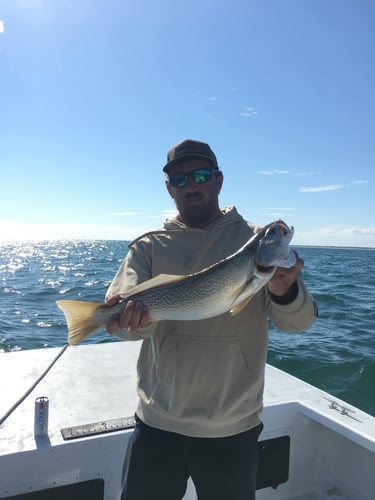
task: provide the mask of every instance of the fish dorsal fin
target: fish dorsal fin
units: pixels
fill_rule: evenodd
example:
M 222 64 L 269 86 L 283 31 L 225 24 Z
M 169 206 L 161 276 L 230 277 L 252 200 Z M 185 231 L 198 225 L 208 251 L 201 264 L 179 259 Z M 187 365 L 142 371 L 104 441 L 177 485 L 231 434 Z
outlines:
M 231 316 L 234 316 L 241 312 L 243 308 L 247 305 L 254 296 L 255 295 L 252 295 L 248 297 L 241 302 L 234 306 L 230 311 Z
M 159 274 L 159 275 L 143 282 L 128 290 L 119 294 L 123 298 L 127 298 L 131 296 L 148 290 L 159 286 L 173 284 L 183 280 L 189 276 L 181 275 Z

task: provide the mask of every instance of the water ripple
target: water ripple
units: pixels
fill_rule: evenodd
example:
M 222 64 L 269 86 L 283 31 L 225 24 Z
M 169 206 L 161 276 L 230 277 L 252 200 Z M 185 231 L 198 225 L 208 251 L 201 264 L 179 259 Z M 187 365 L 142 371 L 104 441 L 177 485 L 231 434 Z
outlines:
M 373 395 L 373 382 L 375 378 L 375 348 L 373 339 L 375 319 L 375 250 L 299 247 L 298 252 L 305 261 L 304 278 L 306 283 L 318 302 L 320 316 L 317 322 L 309 331 L 302 334 L 285 334 L 270 325 L 270 344 L 268 360 L 272 364 L 366 410 L 375 415 L 375 403 Z M 26 349 L 60 346 L 66 342 L 67 333 L 65 320 L 55 301 L 62 298 L 102 301 L 107 288 L 127 251 L 127 243 L 119 241 L 47 241 L 41 242 L 0 243 L 0 353 Z M 85 343 L 100 343 L 118 341 L 103 331 L 87 339 Z

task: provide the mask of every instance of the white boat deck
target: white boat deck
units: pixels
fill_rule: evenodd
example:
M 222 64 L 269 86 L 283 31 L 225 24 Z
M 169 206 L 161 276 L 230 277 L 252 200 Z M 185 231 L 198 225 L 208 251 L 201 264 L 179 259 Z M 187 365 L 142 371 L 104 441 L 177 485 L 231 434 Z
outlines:
M 49 440 L 53 446 L 64 442 L 59 429 L 63 428 L 134 415 L 137 398 L 136 391 L 136 361 L 140 345 L 138 342 L 116 342 L 116 343 L 88 345 L 68 348 L 58 360 L 46 376 L 0 428 L 0 453 L 35 449 L 36 443 L 34 436 L 34 402 L 36 397 L 46 395 L 49 399 Z M 58 348 L 24 351 L 0 355 L 0 384 L 1 390 L 0 415 L 4 414 L 24 393 L 49 365 L 59 352 Z
M 131 430 L 124 430 L 67 441 L 62 436 L 61 429 L 96 423 L 133 416 L 136 405 L 136 363 L 140 342 L 116 342 L 105 344 L 87 345 L 68 348 L 36 387 L 5 421 L 0 427 L 0 499 L 27 492 L 102 477 L 106 483 L 106 499 L 118 499 L 124 450 Z M 324 392 L 271 366 L 267 366 L 263 419 L 265 426 L 261 439 L 265 440 L 281 436 L 291 436 L 289 480 L 275 489 L 269 487 L 259 490 L 257 499 L 292 499 L 307 500 L 327 498 L 337 498 L 351 500 L 370 500 L 375 490 L 375 418 Z M 47 349 L 0 354 L 0 419 L 45 370 L 58 354 L 60 348 Z M 37 396 L 47 396 L 49 400 L 49 436 L 34 438 L 34 402 Z M 185 499 L 196 497 L 190 484 Z

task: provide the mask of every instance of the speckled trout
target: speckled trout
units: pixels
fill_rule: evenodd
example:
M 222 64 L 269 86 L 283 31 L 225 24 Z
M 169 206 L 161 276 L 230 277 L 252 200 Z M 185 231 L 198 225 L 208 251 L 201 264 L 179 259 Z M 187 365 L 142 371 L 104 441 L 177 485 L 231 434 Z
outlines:
M 92 333 L 107 325 L 113 315 L 120 316 L 124 309 L 127 301 L 140 301 L 147 306 L 151 321 L 170 320 L 196 320 L 208 318 L 229 312 L 234 315 L 240 312 L 257 292 L 271 279 L 277 267 L 291 268 L 297 260 L 289 245 L 294 233 L 294 227 L 288 227 L 283 221 L 276 221 L 267 225 L 254 235 L 236 252 L 214 264 L 198 272 L 188 275 L 175 275 L 161 274 L 134 287 L 120 294 L 121 300 L 112 307 L 103 303 L 68 300 L 60 300 L 56 302 L 64 313 L 68 324 L 68 344 L 75 345 Z

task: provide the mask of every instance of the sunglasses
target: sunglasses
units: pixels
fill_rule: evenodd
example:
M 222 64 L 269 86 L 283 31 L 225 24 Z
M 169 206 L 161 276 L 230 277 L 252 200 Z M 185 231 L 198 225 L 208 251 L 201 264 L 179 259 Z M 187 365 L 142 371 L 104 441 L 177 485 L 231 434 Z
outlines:
M 212 175 L 212 168 L 200 168 L 202 169 L 197 169 L 191 172 L 178 172 L 169 175 L 169 180 L 170 184 L 174 187 L 180 188 L 185 187 L 188 183 L 189 179 L 191 178 L 195 184 L 202 184 L 207 182 L 211 179 Z

